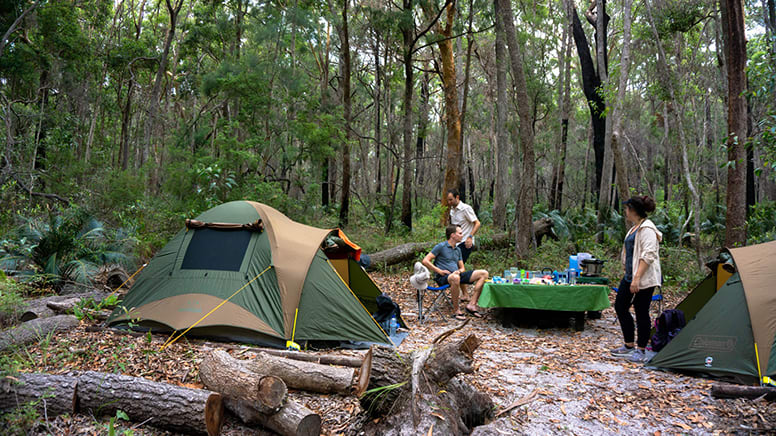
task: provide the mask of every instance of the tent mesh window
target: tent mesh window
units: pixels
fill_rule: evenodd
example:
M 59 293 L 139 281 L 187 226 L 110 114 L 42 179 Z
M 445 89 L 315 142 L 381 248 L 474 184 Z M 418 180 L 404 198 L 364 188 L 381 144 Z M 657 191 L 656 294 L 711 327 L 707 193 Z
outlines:
M 234 271 L 239 271 L 247 248 L 254 232 L 247 230 L 226 230 L 204 228 L 195 230 L 182 262 L 181 269 L 200 269 Z

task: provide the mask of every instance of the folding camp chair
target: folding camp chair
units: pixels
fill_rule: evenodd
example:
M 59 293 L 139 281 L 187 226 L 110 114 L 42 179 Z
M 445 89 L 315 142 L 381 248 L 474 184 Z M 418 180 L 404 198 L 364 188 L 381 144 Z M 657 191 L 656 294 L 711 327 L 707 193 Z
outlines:
M 423 299 L 426 291 L 431 291 L 431 295 L 433 295 L 432 301 L 429 308 L 426 312 L 431 313 L 439 310 L 438 305 L 441 299 L 446 299 L 452 308 L 452 299 L 449 293 L 450 284 L 444 284 L 446 285 L 435 287 L 437 286 L 429 286 L 424 290 L 417 290 L 418 312 L 418 320 L 421 325 L 425 318 L 423 306 Z
M 654 302 L 656 301 L 658 310 L 657 311 L 657 315 L 653 318 L 657 318 L 663 311 L 663 298 L 662 287 L 658 286 L 656 290 L 658 292 L 652 295 L 651 301 Z

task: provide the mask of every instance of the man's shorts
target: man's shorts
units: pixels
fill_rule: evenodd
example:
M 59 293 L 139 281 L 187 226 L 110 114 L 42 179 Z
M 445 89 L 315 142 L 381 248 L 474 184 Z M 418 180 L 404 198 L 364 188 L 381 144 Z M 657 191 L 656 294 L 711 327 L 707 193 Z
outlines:
M 465 271 L 460 274 L 461 279 L 460 284 L 472 284 L 471 277 L 474 271 Z M 448 275 L 438 276 L 435 278 L 435 282 L 440 286 L 444 286 L 444 285 L 448 284 L 448 279 L 449 273 Z

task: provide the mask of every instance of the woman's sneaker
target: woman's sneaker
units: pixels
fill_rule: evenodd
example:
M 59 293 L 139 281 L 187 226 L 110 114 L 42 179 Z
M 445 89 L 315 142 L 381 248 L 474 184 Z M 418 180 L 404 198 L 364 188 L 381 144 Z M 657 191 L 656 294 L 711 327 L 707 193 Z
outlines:
M 637 349 L 631 353 L 630 356 L 630 360 L 631 362 L 640 363 L 646 362 L 647 358 L 646 357 L 645 351 L 642 349 Z
M 616 349 L 610 351 L 610 355 L 617 357 L 627 357 L 631 355 L 635 349 L 635 347 L 628 347 L 624 345 Z

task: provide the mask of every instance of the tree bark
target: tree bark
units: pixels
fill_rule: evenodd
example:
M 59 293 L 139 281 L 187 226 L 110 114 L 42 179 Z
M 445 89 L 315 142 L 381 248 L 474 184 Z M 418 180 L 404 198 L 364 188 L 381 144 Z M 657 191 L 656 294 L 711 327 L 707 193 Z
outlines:
M 612 139 L 612 116 L 606 116 L 604 124 L 604 153 L 601 177 L 598 188 L 599 195 L 598 200 L 598 224 L 601 229 L 605 223 L 610 209 L 613 162 Z M 599 94 L 606 93 L 609 83 L 607 57 L 607 29 L 608 17 L 606 13 L 604 0 L 596 0 L 595 29 L 597 72 L 600 79 L 600 85 Z M 598 242 L 603 242 L 604 232 L 597 232 Z M 611 109 L 611 104 L 606 105 Z
M 6 410 L 17 409 L 25 403 L 37 402 L 36 409 L 43 412 L 50 417 L 63 414 L 74 414 L 76 410 L 77 399 L 76 394 L 77 377 L 70 375 L 54 375 L 41 373 L 33 374 L 18 373 L 12 376 L 8 376 L 0 379 L 0 410 Z
M 46 318 L 34 319 L 30 321 L 13 328 L 0 332 L 0 352 L 13 345 L 20 345 L 28 343 L 44 338 L 50 333 L 69 330 L 79 325 L 78 319 L 71 315 L 59 315 Z
M 286 384 L 279 378 L 274 376 L 257 374 L 244 368 L 238 360 L 233 358 L 226 352 L 222 350 L 214 350 L 205 356 L 200 366 L 199 375 L 205 386 L 210 390 L 221 393 L 227 399 L 245 402 L 259 412 L 266 414 L 276 413 L 282 406 L 286 398 L 287 392 Z
M 514 81 L 518 112 L 520 123 L 519 135 L 523 161 L 520 191 L 518 197 L 518 213 L 515 240 L 515 251 L 518 258 L 526 257 L 533 246 L 532 217 L 532 212 L 535 196 L 535 172 L 534 135 L 531 118 L 530 102 L 527 93 L 527 86 L 523 67 L 521 50 L 516 35 L 511 5 L 507 0 L 498 0 L 503 21 Z
M 223 420 L 223 405 L 221 395 L 211 391 L 181 387 L 129 376 L 87 371 L 78 374 L 77 398 L 79 410 L 88 410 L 95 414 L 114 415 L 117 410 L 123 410 L 134 422 L 145 422 L 156 427 L 173 431 L 189 433 L 215 435 L 219 434 Z
M 563 4 L 568 21 L 568 25 L 564 26 L 564 31 L 562 52 L 560 55 L 560 67 L 558 93 L 560 121 L 560 140 L 557 148 L 556 154 L 553 158 L 553 167 L 551 187 L 549 203 L 551 210 L 561 210 L 563 201 L 563 193 L 565 174 L 565 164 L 567 149 L 570 104 L 570 59 L 572 30 L 571 9 L 568 1 L 564 1 Z
M 271 355 L 289 359 L 315 363 L 323 365 L 330 365 L 343 366 L 355 368 L 360 368 L 364 362 L 364 358 L 347 356 L 329 355 L 318 355 L 302 352 L 283 350 L 259 348 L 247 348 L 248 351 L 257 352 L 262 352 Z
M 496 85 L 497 90 L 496 95 L 496 148 L 494 155 L 496 171 L 494 187 L 493 224 L 496 229 L 506 230 L 506 210 L 508 186 L 507 179 L 509 156 L 512 154 L 507 152 L 510 148 L 507 126 L 508 103 L 507 94 L 507 78 L 508 60 L 506 51 L 505 34 L 503 21 L 500 17 L 499 0 L 494 0 L 494 10 L 496 18 L 495 41 Z

